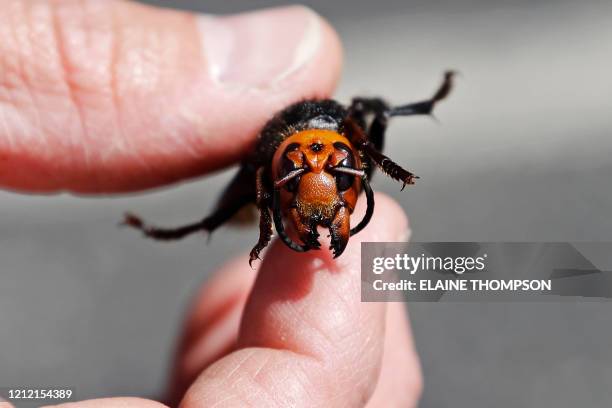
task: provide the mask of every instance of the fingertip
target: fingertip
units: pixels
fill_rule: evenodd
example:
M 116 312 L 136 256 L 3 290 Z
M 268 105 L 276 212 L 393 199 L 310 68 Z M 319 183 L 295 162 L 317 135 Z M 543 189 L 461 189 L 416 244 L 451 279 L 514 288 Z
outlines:
M 262 395 L 272 397 L 274 401 L 284 401 L 295 387 L 307 386 L 308 392 L 305 402 L 319 401 L 320 405 L 342 400 L 348 405 L 361 405 L 368 400 L 374 391 L 380 370 L 383 352 L 386 303 L 362 303 L 360 297 L 360 241 L 365 240 L 393 241 L 407 229 L 407 221 L 400 206 L 387 196 L 379 194 L 376 198 L 378 206 L 370 225 L 349 241 L 350 247 L 336 260 L 332 259 L 332 253 L 324 250 L 299 253 L 289 249 L 279 240 L 274 241 L 265 256 L 243 312 L 236 351 L 207 368 L 187 393 L 182 406 L 191 406 L 194 402 L 252 398 L 252 388 L 267 390 Z M 221 382 L 229 384 L 226 390 L 218 387 Z M 243 265 L 248 268 L 246 258 Z
M 317 79 L 319 90 L 330 91 L 337 79 L 341 62 L 341 50 L 339 38 L 331 26 L 318 14 L 306 6 L 296 5 L 264 9 L 235 15 L 218 17 L 207 15 L 199 15 L 196 20 L 201 39 L 203 54 L 208 70 L 208 75 L 213 82 L 229 91 L 278 91 L 283 92 L 300 80 L 309 80 L 310 75 Z
M 361 303 L 360 275 L 361 259 L 361 242 L 372 241 L 390 242 L 405 238 L 408 230 L 408 221 L 400 205 L 385 194 L 375 194 L 375 213 L 369 225 L 362 231 L 350 239 L 346 249 L 340 257 L 333 259 L 333 254 L 327 250 L 298 253 L 288 248 L 279 240 L 274 241 L 264 259 L 244 312 L 238 341 L 239 347 L 264 347 L 290 351 L 300 355 L 305 355 L 325 363 L 325 368 L 319 375 L 330 377 L 341 374 L 346 382 L 355 384 L 355 397 L 364 398 L 372 393 L 377 379 L 382 355 L 386 305 L 382 303 Z M 365 200 L 362 196 L 354 213 L 358 218 L 365 210 Z
M 296 305 L 313 314 L 314 321 L 331 332 L 329 337 L 334 337 L 334 327 L 328 326 L 330 322 L 328 318 L 330 308 L 334 308 L 339 302 L 347 301 L 350 307 L 347 313 L 357 312 L 360 304 L 360 294 L 361 242 L 389 242 L 406 240 L 410 232 L 407 218 L 401 206 L 393 199 L 383 193 L 376 193 L 374 214 L 368 226 L 355 236 L 351 237 L 343 254 L 335 259 L 331 251 L 325 250 L 301 253 L 291 250 L 278 239 L 272 243 L 263 260 L 244 314 L 250 318 L 244 320 L 241 329 L 240 343 L 245 346 L 265 346 L 287 349 L 308 354 L 316 354 L 317 350 L 311 347 L 315 342 L 294 337 L 293 334 L 306 334 L 296 332 L 286 336 L 278 336 L 279 325 L 294 325 L 298 322 L 293 314 Z M 365 199 L 360 199 L 354 214 L 358 219 L 365 210 Z M 345 320 L 336 324 L 345 324 L 352 319 L 359 318 L 350 314 L 342 315 L 338 314 L 337 317 Z M 289 311 L 283 308 L 292 304 Z M 325 285 L 323 289 L 318 289 L 318 285 Z M 326 243 L 322 241 L 322 247 L 327 247 Z M 274 322 L 279 318 L 282 323 Z M 374 318 L 372 324 L 377 325 Z M 348 305 L 344 302 L 343 307 Z

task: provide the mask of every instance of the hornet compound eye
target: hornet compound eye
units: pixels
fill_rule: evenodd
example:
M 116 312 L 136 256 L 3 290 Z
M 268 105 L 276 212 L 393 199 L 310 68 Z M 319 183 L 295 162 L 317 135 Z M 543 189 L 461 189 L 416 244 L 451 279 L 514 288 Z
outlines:
M 298 150 L 300 146 L 298 143 L 292 143 L 286 149 L 281 162 L 281 167 L 279 170 L 279 176 L 282 178 L 286 177 L 302 167 L 303 163 L 303 159 L 301 154 Z M 297 175 L 286 182 L 283 187 L 288 191 L 294 193 L 296 192 L 300 181 L 300 175 Z
M 340 151 L 346 154 L 346 157 L 335 166 L 338 168 L 344 168 L 353 169 L 355 165 L 353 155 L 351 150 L 348 146 L 341 142 L 337 142 L 333 145 L 335 149 Z M 335 176 L 336 184 L 339 191 L 345 191 L 349 189 L 354 183 L 355 179 L 355 175 L 353 174 L 341 172 L 334 172 Z

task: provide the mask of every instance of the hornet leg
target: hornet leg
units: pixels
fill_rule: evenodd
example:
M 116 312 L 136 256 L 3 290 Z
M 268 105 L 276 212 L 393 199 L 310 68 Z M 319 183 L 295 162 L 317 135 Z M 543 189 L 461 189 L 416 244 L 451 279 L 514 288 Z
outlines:
M 349 210 L 343 206 L 338 209 L 329 228 L 331 241 L 330 248 L 333 252 L 333 257 L 336 258 L 343 253 L 347 245 L 350 235 L 351 237 Z
M 203 231 L 211 232 L 230 219 L 245 205 L 255 201 L 254 185 L 252 173 L 246 168 L 242 168 L 237 174 L 223 194 L 216 208 L 212 214 L 200 221 L 192 224 L 173 228 L 164 228 L 148 225 L 137 216 L 129 213 L 125 215 L 122 225 L 126 225 L 141 230 L 145 236 L 158 240 L 178 240 L 196 232 Z
M 402 189 L 408 184 L 414 184 L 414 180 L 419 178 L 419 177 L 404 169 L 389 158 L 376 149 L 373 143 L 369 141 L 367 136 L 361 127 L 351 119 L 349 119 L 344 123 L 351 141 L 375 163 L 381 170 L 384 173 L 395 180 L 399 181 L 403 183 Z
M 349 116 L 358 123 L 366 123 L 367 116 L 374 116 L 367 128 L 367 132 L 368 138 L 378 151 L 382 151 L 384 144 L 384 138 L 389 118 L 395 116 L 405 116 L 426 114 L 431 115 L 436 103 L 445 98 L 451 91 L 453 84 L 453 79 L 456 74 L 454 71 L 445 71 L 442 83 L 431 99 L 426 100 L 395 107 L 389 107 L 386 102 L 379 98 L 354 98 L 349 109 Z
M 433 97 L 427 100 L 400 106 L 394 107 L 388 110 L 387 113 L 390 117 L 397 116 L 403 116 L 418 115 L 422 114 L 427 115 L 431 115 L 436 103 L 447 97 L 453 86 L 453 79 L 456 74 L 456 71 L 445 71 L 443 82 L 433 96 Z
M 272 219 L 270 213 L 269 206 L 270 198 L 269 194 L 266 190 L 263 180 L 264 172 L 264 167 L 260 167 L 257 171 L 256 176 L 256 203 L 260 212 L 259 233 L 260 233 L 258 241 L 251 251 L 249 259 L 249 265 L 252 266 L 252 262 L 260 258 L 259 257 L 260 252 L 269 244 L 272 236 Z

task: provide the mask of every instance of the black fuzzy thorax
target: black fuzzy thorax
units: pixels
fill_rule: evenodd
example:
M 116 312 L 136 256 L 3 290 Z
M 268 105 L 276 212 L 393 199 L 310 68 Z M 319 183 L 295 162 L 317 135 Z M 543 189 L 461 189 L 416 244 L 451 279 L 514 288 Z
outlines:
M 349 111 L 342 105 L 331 99 L 323 100 L 309 100 L 296 103 L 283 110 L 270 119 L 259 134 L 252 160 L 256 167 L 269 165 L 277 149 L 284 140 L 297 132 L 308 129 L 328 129 L 343 134 L 344 130 L 344 123 Z

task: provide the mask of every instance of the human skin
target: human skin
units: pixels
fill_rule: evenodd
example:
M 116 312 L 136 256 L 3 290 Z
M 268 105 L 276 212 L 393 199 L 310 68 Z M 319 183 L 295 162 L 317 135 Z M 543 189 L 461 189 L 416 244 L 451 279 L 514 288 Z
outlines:
M 331 96 L 341 68 L 341 45 L 331 26 L 305 7 L 289 7 L 220 18 L 184 13 L 115 0 L 4 0 L 0 13 L 0 186 L 10 190 L 29 193 L 52 193 L 67 191 L 79 194 L 121 193 L 153 188 L 204 174 L 237 162 L 253 145 L 258 130 L 272 114 L 298 99 Z M 166 403 L 186 407 L 298 406 L 353 407 L 404 407 L 416 405 L 421 389 L 421 375 L 404 308 L 401 304 L 360 303 L 360 241 L 399 241 L 409 236 L 408 221 L 397 203 L 377 193 L 375 214 L 368 228 L 351 239 L 345 253 L 335 261 L 327 250 L 296 254 L 275 240 L 255 270 L 249 268 L 246 254 L 228 262 L 201 289 L 187 315 Z M 163 407 L 161 402 L 138 398 L 115 397 L 65 404 L 74 407 Z M 363 212 L 363 200 L 359 200 L 357 213 Z

